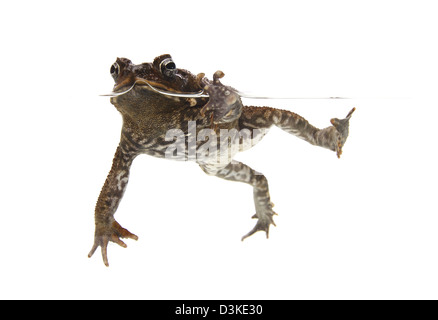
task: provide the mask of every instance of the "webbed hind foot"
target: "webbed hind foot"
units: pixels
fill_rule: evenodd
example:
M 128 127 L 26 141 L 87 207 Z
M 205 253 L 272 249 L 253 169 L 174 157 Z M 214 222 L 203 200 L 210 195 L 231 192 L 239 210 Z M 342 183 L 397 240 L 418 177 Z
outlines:
M 258 220 L 254 228 L 248 233 L 242 237 L 241 241 L 242 241 L 259 231 L 265 231 L 266 233 L 266 238 L 269 238 L 269 228 L 271 224 L 275 226 L 276 226 L 275 222 L 273 220 L 273 215 L 278 215 L 274 212 L 272 211 L 269 213 L 265 213 L 259 217 L 258 218 L 257 214 L 252 217 L 258 219 Z
M 337 142 L 336 151 L 339 159 L 342 153 L 342 148 L 346 141 L 349 133 L 349 121 L 353 113 L 356 109 L 357 108 L 353 108 L 344 119 L 340 119 L 334 118 L 330 121 L 333 126 L 337 131 L 338 135 L 337 140 Z

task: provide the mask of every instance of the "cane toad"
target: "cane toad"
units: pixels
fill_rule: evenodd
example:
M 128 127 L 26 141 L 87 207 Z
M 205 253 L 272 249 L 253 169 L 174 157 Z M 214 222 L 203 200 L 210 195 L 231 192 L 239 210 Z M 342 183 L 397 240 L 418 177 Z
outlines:
M 331 119 L 332 126 L 319 130 L 302 117 L 292 112 L 268 107 L 243 106 L 238 91 L 222 84 L 220 80 L 224 75 L 220 70 L 215 73 L 211 82 L 202 74 L 195 75 L 186 70 L 177 68 L 170 55 L 166 54 L 158 57 L 151 63 L 134 64 L 126 58 L 118 58 L 110 68 L 110 72 L 115 82 L 110 101 L 122 115 L 123 123 L 120 141 L 114 156 L 112 167 L 103 186 L 95 208 L 95 227 L 94 244 L 88 256 L 91 257 L 100 245 L 104 264 L 108 267 L 107 246 L 110 241 L 126 247 L 121 238 L 139 239 L 136 235 L 124 228 L 115 220 L 114 215 L 125 191 L 128 182 L 131 164 L 138 154 L 147 154 L 156 157 L 195 161 L 205 173 L 229 180 L 244 182 L 252 186 L 256 213 L 253 217 L 257 219 L 255 227 L 241 239 L 243 240 L 258 231 L 265 231 L 268 238 L 270 224 L 275 225 L 273 219 L 274 213 L 266 177 L 244 164 L 233 160 L 233 156 L 238 152 L 250 148 L 262 138 L 273 125 L 310 143 L 336 152 L 339 158 L 348 135 L 350 117 L 355 109 L 353 108 L 344 119 Z

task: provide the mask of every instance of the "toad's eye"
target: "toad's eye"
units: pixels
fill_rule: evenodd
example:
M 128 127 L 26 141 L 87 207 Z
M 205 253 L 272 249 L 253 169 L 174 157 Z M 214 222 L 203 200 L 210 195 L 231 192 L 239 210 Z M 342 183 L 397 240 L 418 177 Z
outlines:
M 117 62 L 115 62 L 111 67 L 110 72 L 113 78 L 116 80 L 116 79 L 120 72 L 120 70 L 119 66 Z
M 162 74 L 168 77 L 172 77 L 176 72 L 176 66 L 172 59 L 170 58 L 165 58 L 160 64 L 160 70 Z

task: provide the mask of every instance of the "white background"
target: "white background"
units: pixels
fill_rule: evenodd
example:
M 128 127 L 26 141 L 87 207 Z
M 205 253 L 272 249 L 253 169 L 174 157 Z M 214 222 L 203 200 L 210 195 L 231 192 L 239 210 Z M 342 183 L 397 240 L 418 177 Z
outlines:
M 0 11 L 1 52 L 0 102 L 1 190 L 0 298 L 149 299 L 438 299 L 438 239 L 436 147 L 438 52 L 436 45 L 437 11 L 432 1 L 377 1 L 76 1 L 5 1 Z M 353 106 L 358 108 L 351 121 L 350 136 L 340 160 L 330 151 L 312 146 L 275 128 L 256 147 L 236 157 L 267 176 L 277 216 L 268 241 L 261 232 L 241 243 L 240 238 L 255 225 L 251 187 L 207 176 L 194 164 L 139 156 L 133 164 L 129 186 L 115 217 L 121 225 L 139 236 L 139 241 L 127 240 L 127 250 L 112 243 L 109 247 L 109 269 L 103 265 L 99 250 L 90 260 L 86 256 L 93 243 L 95 202 L 109 170 L 121 130 L 121 118 L 108 99 L 97 95 L 111 91 L 113 82 L 108 70 L 117 57 L 128 57 L 135 63 L 148 62 L 162 53 L 171 53 L 178 67 L 210 75 L 219 68 L 227 74 L 222 82 L 253 94 L 284 96 L 348 96 L 355 100 L 244 100 L 245 104 L 274 106 L 296 112 L 320 128 L 328 126 L 331 117 L 344 117 Z

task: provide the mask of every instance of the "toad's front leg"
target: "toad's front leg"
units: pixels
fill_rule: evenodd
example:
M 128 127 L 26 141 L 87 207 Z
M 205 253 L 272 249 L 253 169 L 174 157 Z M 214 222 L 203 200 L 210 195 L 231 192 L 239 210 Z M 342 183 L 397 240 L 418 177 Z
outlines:
M 122 227 L 114 218 L 114 214 L 123 196 L 129 177 L 129 172 L 131 164 L 136 155 L 123 151 L 123 147 L 119 146 L 114 157 L 112 166 L 98 199 L 95 210 L 95 234 L 93 247 L 88 255 L 90 258 L 99 246 L 101 247 L 104 264 L 108 266 L 107 248 L 109 241 L 114 242 L 125 248 L 126 244 L 119 238 L 131 238 L 137 241 L 138 237 Z
M 197 78 L 199 85 L 209 96 L 209 100 L 205 106 L 201 110 L 201 116 L 211 116 L 213 124 L 229 123 L 239 118 L 242 112 L 242 108 L 243 106 L 240 97 L 233 88 L 222 84 L 219 79 L 223 77 L 224 73 L 221 71 L 216 71 L 213 76 L 213 82 L 210 81 L 204 78 L 204 73 L 198 74 Z

